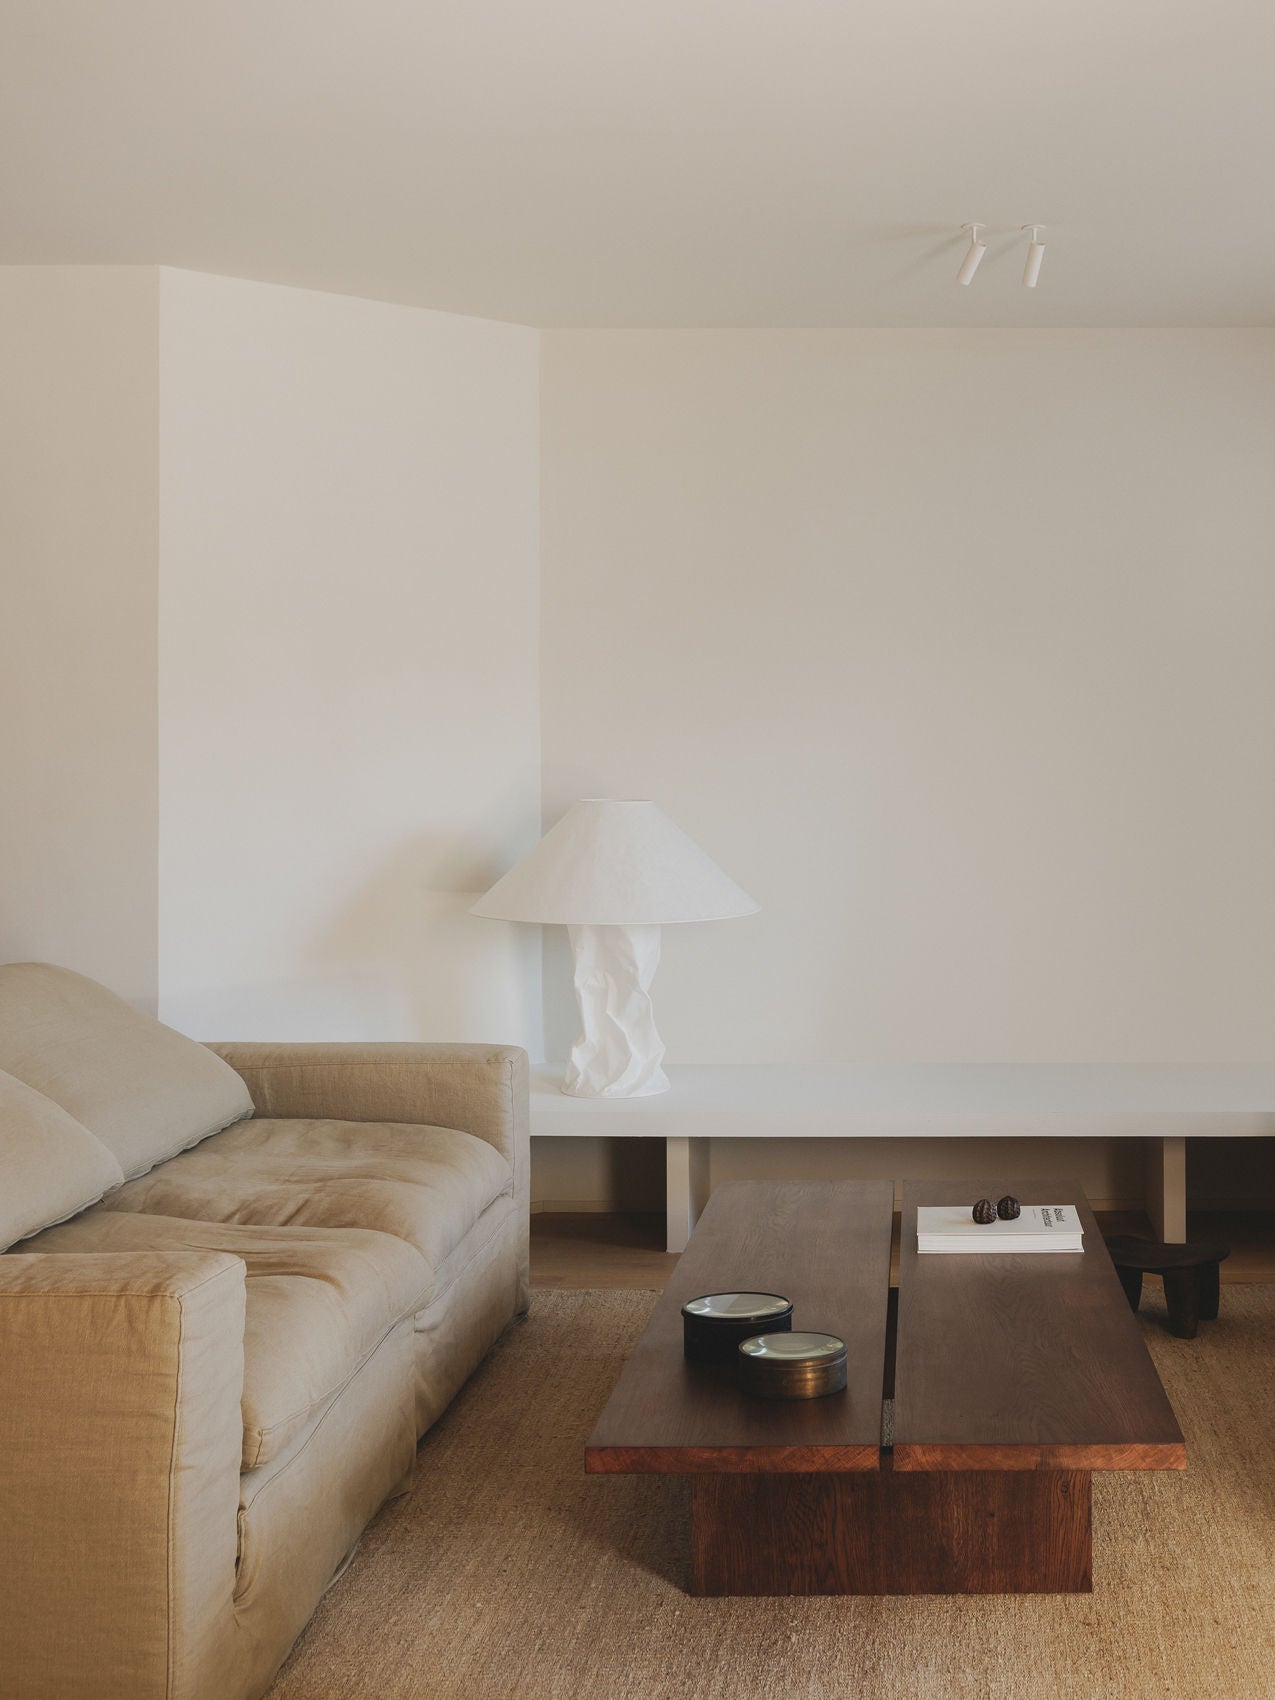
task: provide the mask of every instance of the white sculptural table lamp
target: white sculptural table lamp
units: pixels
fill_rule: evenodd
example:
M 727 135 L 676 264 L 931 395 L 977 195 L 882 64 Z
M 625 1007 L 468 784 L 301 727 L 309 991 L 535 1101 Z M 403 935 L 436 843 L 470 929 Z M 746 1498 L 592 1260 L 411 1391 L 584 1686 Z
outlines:
M 566 924 L 573 952 L 575 989 L 582 1028 L 572 1051 L 562 1091 L 573 1095 L 601 1097 L 649 1096 L 669 1089 L 663 1066 L 664 1047 L 654 1024 L 650 988 L 660 955 L 661 925 L 730 918 L 755 913 L 758 906 L 705 855 L 653 802 L 588 799 L 575 804 L 530 853 L 471 907 L 476 915 L 517 921 Z

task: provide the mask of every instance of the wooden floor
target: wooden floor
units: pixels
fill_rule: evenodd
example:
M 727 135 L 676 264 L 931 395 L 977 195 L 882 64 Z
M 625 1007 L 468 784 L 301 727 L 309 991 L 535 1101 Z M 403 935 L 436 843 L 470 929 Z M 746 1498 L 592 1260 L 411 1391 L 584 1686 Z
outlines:
M 649 1215 L 541 1213 L 531 1217 L 531 1273 L 533 1289 L 631 1289 L 662 1290 L 678 1259 L 663 1249 L 664 1215 Z M 1275 1282 L 1275 1212 L 1191 1213 L 1187 1229 L 1192 1237 L 1222 1238 L 1232 1246 L 1232 1256 L 1222 1267 L 1222 1282 Z M 1105 1233 L 1151 1234 L 1150 1224 L 1141 1212 L 1103 1212 L 1097 1217 Z M 896 1214 L 894 1263 L 897 1274 L 898 1219 Z
M 533 1289 L 629 1289 L 662 1290 L 679 1258 L 664 1251 L 665 1215 L 621 1215 L 586 1213 L 541 1213 L 531 1217 L 531 1280 Z

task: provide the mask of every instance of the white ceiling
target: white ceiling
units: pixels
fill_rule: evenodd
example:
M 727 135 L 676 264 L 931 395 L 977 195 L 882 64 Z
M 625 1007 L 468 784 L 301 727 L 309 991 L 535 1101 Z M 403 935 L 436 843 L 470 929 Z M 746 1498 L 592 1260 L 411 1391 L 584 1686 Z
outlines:
M 0 261 L 160 263 L 334 290 L 543 325 L 1219 325 L 1275 323 L 1275 7 L 1265 0 L 199 0 L 0 0 Z M 992 225 L 991 249 L 970 289 L 955 286 L 963 219 Z M 1040 288 L 1021 288 L 1022 222 L 1051 226 Z

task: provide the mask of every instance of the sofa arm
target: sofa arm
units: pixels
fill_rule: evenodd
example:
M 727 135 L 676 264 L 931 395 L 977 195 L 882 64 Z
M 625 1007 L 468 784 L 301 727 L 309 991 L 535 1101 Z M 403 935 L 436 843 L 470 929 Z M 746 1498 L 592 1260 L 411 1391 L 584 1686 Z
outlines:
M 3 1664 L 0 1688 L 26 1700 L 201 1700 L 218 1690 L 218 1672 L 232 1649 L 243 1368 L 245 1268 L 241 1260 L 219 1252 L 171 1254 L 14 1254 L 0 1256 L 0 1529 L 0 1642 Z
M 270 1117 L 416 1123 L 459 1129 L 492 1144 L 505 1156 L 513 1171 L 515 1201 L 521 1220 L 519 1309 L 526 1310 L 530 1192 L 529 1069 L 526 1052 L 517 1047 L 454 1043 L 237 1043 L 212 1044 L 211 1048 L 246 1081 L 258 1115 Z

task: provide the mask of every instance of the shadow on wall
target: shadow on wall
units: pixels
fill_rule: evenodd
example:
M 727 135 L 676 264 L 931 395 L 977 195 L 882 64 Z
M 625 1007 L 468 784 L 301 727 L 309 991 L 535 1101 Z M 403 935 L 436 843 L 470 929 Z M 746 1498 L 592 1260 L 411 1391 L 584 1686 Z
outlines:
M 573 986 L 573 960 L 566 926 L 543 926 L 542 950 L 544 1057 L 554 1062 L 565 1061 L 579 1033 L 580 1017 Z
M 538 930 L 469 915 L 469 905 L 505 871 L 491 853 L 445 837 L 421 837 L 403 845 L 359 888 L 314 940 L 305 967 L 328 982 L 335 977 L 364 984 L 378 1010 L 379 1036 L 520 1044 L 538 1056 L 541 1031 Z

